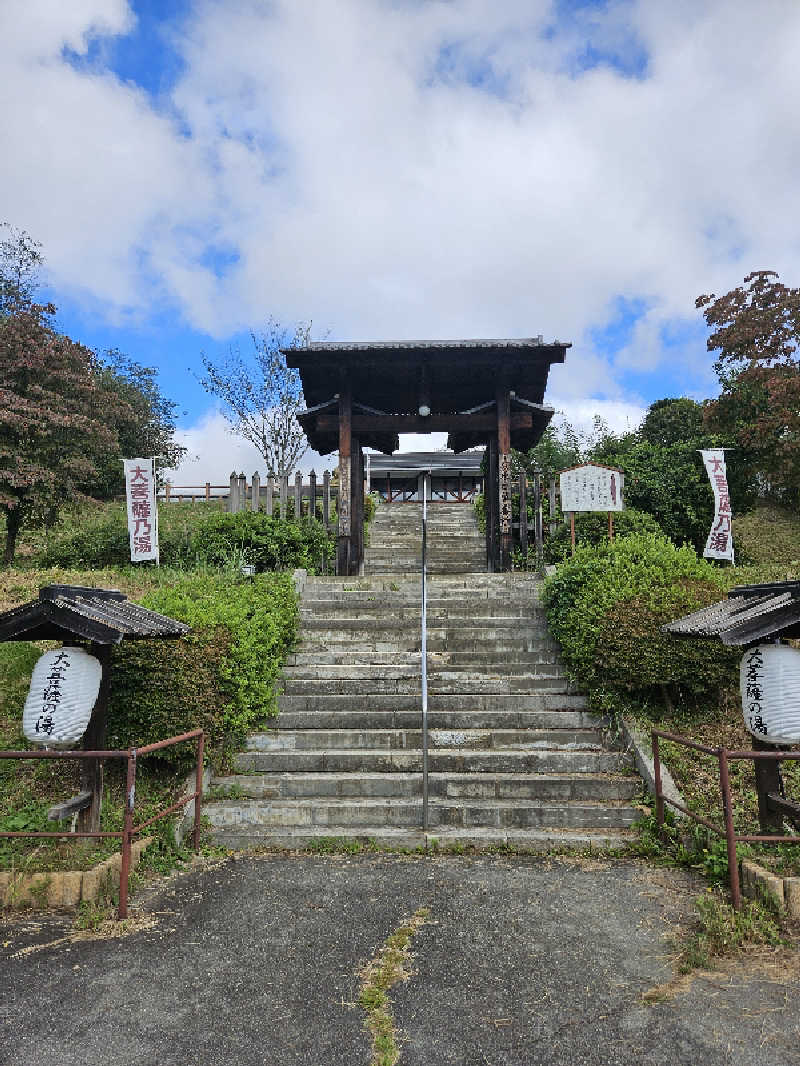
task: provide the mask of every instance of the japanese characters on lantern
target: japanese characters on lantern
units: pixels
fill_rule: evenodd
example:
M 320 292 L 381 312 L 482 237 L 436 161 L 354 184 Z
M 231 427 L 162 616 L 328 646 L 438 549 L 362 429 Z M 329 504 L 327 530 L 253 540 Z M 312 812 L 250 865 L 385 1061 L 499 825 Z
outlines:
M 714 518 L 704 551 L 704 557 L 734 562 L 734 554 L 732 532 L 732 514 L 723 448 L 700 451 L 714 492 L 715 508 Z
M 156 503 L 156 490 L 155 461 L 150 458 L 124 459 L 126 487 L 128 524 L 132 562 L 155 560 L 159 562 L 158 537 L 158 515 Z

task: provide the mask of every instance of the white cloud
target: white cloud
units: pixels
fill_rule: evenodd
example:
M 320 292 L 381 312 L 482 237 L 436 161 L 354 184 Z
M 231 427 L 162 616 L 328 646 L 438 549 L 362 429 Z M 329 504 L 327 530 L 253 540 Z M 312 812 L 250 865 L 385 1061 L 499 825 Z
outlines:
M 220 412 L 212 409 L 206 412 L 195 424 L 176 433 L 177 440 L 189 450 L 180 466 L 166 474 L 175 486 L 194 487 L 201 491 L 207 482 L 217 486 L 228 486 L 231 472 L 245 472 L 249 482 L 254 471 L 258 471 L 263 479 L 266 475 L 266 463 L 254 446 L 231 432 L 228 422 Z M 313 468 L 320 477 L 325 469 L 334 470 L 337 460 L 336 455 L 323 457 L 309 450 L 297 466 L 305 475 Z
M 594 394 L 610 405 L 638 404 L 617 383 L 622 370 L 654 371 L 668 361 L 681 368 L 689 392 L 708 377 L 708 357 L 665 350 L 661 335 L 665 322 L 698 320 L 693 301 L 698 292 L 726 291 L 751 268 L 772 267 L 789 279 L 800 274 L 800 251 L 794 227 L 800 148 L 795 111 L 800 89 L 800 7 L 788 1 L 614 2 L 556 26 L 552 4 L 539 0 L 390 3 L 385 0 L 274 0 L 199 0 L 176 39 L 185 68 L 167 100 L 158 102 L 101 66 L 77 71 L 61 56 L 63 46 L 85 53 L 90 38 L 129 32 L 134 19 L 125 0 L 7 0 L 0 11 L 4 161 L 0 192 L 9 220 L 43 240 L 54 286 L 115 316 L 146 316 L 160 306 L 175 304 L 191 325 L 220 337 L 274 313 L 279 319 L 310 318 L 342 337 L 543 335 L 574 340 L 566 368 L 553 371 L 553 390 L 568 404 Z M 595 348 L 590 330 L 608 319 L 618 296 L 643 300 L 649 309 L 614 368 Z M 608 65 L 577 73 L 588 40 L 596 50 L 640 51 L 647 61 L 641 76 L 627 77 Z M 207 258 L 214 247 L 236 253 L 237 263 L 219 280 Z

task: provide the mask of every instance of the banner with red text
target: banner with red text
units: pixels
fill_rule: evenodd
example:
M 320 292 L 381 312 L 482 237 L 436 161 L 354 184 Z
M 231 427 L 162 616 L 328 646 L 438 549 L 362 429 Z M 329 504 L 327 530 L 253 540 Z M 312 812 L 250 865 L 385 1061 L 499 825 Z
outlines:
M 715 514 L 703 555 L 709 558 L 734 562 L 734 554 L 732 534 L 732 514 L 723 449 L 701 450 L 702 458 L 712 486 L 715 502 Z
M 156 502 L 156 489 L 155 460 L 151 458 L 124 459 L 128 524 L 131 558 L 131 562 L 159 560 L 158 539 L 158 514 Z

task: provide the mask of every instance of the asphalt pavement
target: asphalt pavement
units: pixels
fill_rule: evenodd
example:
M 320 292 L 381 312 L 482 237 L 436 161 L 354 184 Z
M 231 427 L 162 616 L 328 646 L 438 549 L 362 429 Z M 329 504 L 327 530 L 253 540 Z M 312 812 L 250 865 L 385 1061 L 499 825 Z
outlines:
M 411 977 L 389 993 L 404 1066 L 532 1066 L 536 1064 L 676 1064 L 779 1066 L 800 1064 L 800 968 L 781 954 L 684 980 L 674 978 L 672 934 L 689 916 L 701 885 L 688 874 L 636 864 L 497 857 L 307 856 L 245 856 L 197 867 L 149 890 L 138 901 L 132 930 L 126 936 L 75 940 L 67 917 L 17 917 L 0 922 L 0 1062 L 5 1066 L 270 1066 L 369 1066 L 372 1046 L 357 999 L 363 970 L 390 933 L 422 906 L 431 912 L 412 943 Z

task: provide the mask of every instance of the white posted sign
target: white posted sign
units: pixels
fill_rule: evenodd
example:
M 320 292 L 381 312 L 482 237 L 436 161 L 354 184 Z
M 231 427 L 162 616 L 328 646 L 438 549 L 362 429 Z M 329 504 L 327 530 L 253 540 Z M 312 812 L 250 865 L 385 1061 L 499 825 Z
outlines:
M 623 487 L 623 473 L 617 469 L 593 464 L 585 464 L 560 472 L 561 509 L 564 513 L 592 511 L 622 511 L 624 507 L 622 495 Z
M 155 560 L 159 561 L 158 536 L 158 514 L 156 502 L 155 460 L 151 458 L 124 459 L 126 487 L 128 525 L 129 530 L 131 562 Z
M 723 449 L 711 449 L 700 451 L 714 492 L 715 512 L 713 523 L 707 541 L 704 552 L 705 557 L 734 562 L 734 554 L 732 534 L 732 515 L 729 490 L 727 481 L 726 468 Z

